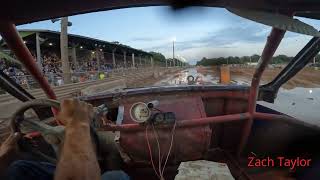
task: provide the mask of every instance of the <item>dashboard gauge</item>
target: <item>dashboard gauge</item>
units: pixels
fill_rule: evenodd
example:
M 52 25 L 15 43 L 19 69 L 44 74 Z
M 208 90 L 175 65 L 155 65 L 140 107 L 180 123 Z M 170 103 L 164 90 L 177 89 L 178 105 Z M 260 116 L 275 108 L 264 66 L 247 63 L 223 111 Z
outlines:
M 132 105 L 130 111 L 130 115 L 131 119 L 138 123 L 142 123 L 145 122 L 150 119 L 151 115 L 151 112 L 147 105 L 148 104 L 146 104 L 142 102 L 139 102 Z

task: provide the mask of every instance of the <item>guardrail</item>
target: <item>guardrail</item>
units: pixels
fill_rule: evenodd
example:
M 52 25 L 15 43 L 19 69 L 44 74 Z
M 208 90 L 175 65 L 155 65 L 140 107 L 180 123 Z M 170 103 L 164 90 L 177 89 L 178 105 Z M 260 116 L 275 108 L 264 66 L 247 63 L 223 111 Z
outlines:
M 154 76 L 154 72 L 160 72 L 165 75 L 167 71 L 172 71 L 172 72 L 180 70 L 180 68 L 147 68 L 145 69 L 139 69 L 141 70 L 133 69 L 129 69 L 122 71 L 112 71 L 105 79 L 101 80 L 91 80 L 84 82 L 82 82 L 67 84 L 59 86 L 54 86 L 53 89 L 59 99 L 76 96 L 80 94 L 80 90 L 92 85 L 108 82 L 115 80 L 124 79 L 127 85 L 128 84 L 133 84 L 139 82 L 144 82 L 141 80 L 143 80 L 152 76 Z M 46 98 L 46 96 L 41 89 L 37 88 L 39 89 L 25 89 L 36 98 Z M 4 103 L 11 102 L 17 99 L 14 98 L 14 97 L 7 93 L 5 94 L 0 95 L 0 103 Z
M 106 71 L 95 71 L 79 72 L 71 73 L 70 75 L 72 83 L 83 82 L 95 80 L 98 80 L 100 74 L 104 74 L 104 77 L 107 77 L 117 75 L 125 75 L 129 73 L 138 72 L 143 72 L 148 71 L 153 68 L 117 68 L 119 69 L 115 69 Z M 31 75 L 21 75 L 19 76 L 9 76 L 13 79 L 24 88 L 27 89 L 34 89 L 39 88 L 39 87 L 38 83 L 34 81 Z M 63 77 L 62 79 L 63 74 L 59 73 L 51 74 L 45 74 L 45 76 L 51 85 L 52 86 L 59 86 L 63 84 Z M 163 69 L 162 67 L 158 67 L 155 69 Z

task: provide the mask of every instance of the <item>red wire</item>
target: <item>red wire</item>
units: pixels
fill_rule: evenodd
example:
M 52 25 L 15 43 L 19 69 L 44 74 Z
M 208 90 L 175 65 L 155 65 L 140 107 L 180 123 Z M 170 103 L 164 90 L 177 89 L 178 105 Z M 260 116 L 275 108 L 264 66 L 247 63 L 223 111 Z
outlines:
M 153 157 L 151 147 L 149 142 L 148 135 L 148 124 L 146 127 L 146 131 L 145 136 L 147 143 L 149 151 L 150 159 L 153 169 L 158 178 L 161 179 L 160 175 L 157 173 L 153 160 L 152 155 Z

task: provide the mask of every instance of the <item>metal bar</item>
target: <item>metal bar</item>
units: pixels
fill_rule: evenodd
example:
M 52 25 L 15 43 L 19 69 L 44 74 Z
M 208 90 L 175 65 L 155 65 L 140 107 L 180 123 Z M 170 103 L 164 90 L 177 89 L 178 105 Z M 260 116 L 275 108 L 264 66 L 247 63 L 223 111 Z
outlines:
M 7 75 L 1 71 L 0 72 L 0 87 L 8 93 L 18 99 L 23 102 L 33 99 L 35 99 L 34 97 L 20 86 Z
M 320 49 L 320 38 L 318 37 L 313 37 L 307 44 L 288 64 L 276 77 L 276 78 L 269 83 L 260 87 L 261 91 L 259 96 L 262 100 L 273 103 L 277 93 L 279 89 L 282 85 L 288 81 L 293 77 L 310 62 L 311 58 L 312 59 L 319 53 Z
M 35 79 L 39 84 L 46 94 L 48 98 L 52 99 L 56 99 L 56 96 L 54 92 L 50 86 L 48 82 L 41 72 L 39 68 L 36 64 L 35 60 L 32 56 L 28 49 L 19 35 L 14 24 L 10 23 L 1 23 L 0 26 L 0 33 L 2 37 L 6 42 L 9 48 L 13 51 L 17 58 L 25 67 L 29 72 Z
M 195 119 L 189 120 L 181 120 L 177 121 L 176 127 L 178 128 L 185 127 L 190 127 L 203 126 L 211 124 L 223 123 L 236 121 L 245 120 L 250 118 L 250 114 L 248 113 L 239 113 L 241 114 L 236 114 L 219 116 L 202 118 Z M 111 125 L 100 128 L 97 130 L 110 131 L 134 131 L 145 130 L 146 126 L 139 124 L 124 124 L 122 125 Z M 158 125 L 157 128 L 165 129 L 168 128 L 172 128 L 172 125 Z
M 249 135 L 250 134 L 253 121 L 253 113 L 255 113 L 256 104 L 258 92 L 259 90 L 259 86 L 262 75 L 268 64 L 271 60 L 281 41 L 286 31 L 275 28 L 272 28 L 270 35 L 269 35 L 265 46 L 258 64 L 253 76 L 252 80 L 251 85 L 248 102 L 248 112 L 249 112 L 251 116 L 246 122 L 244 125 L 242 136 L 240 140 L 240 141 L 237 153 L 239 157 L 244 148 L 247 142 Z

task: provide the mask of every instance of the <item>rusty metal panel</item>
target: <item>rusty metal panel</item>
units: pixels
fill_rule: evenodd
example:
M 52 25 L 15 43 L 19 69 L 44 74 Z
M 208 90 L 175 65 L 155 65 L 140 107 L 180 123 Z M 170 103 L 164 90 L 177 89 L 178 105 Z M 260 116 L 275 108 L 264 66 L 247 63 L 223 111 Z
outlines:
M 225 106 L 225 114 L 235 114 L 242 113 L 247 111 L 247 107 L 248 105 L 247 101 L 234 99 L 226 99 Z
M 209 117 L 223 115 L 224 113 L 224 107 L 225 99 L 223 98 L 205 98 L 203 99 L 207 116 Z
M 175 132 L 174 142 L 169 162 L 177 162 L 187 160 L 195 160 L 203 157 L 209 147 L 211 134 L 211 130 L 209 126 L 200 126 L 202 127 L 184 128 L 177 128 Z M 186 97 L 182 98 L 172 98 L 160 100 L 160 104 L 157 108 L 163 111 L 175 112 L 177 121 L 197 118 L 206 117 L 204 106 L 200 97 Z M 120 137 L 120 144 L 122 151 L 128 155 L 131 158 L 132 162 L 149 163 L 150 159 L 149 152 L 145 136 L 145 129 L 140 131 L 132 132 L 121 132 Z M 159 129 L 155 128 L 159 138 L 161 153 L 165 155 L 167 154 L 170 145 L 171 137 L 171 129 Z M 158 150 L 155 136 L 153 133 L 151 125 L 148 129 L 148 135 L 152 150 L 154 159 L 158 160 Z M 130 117 L 129 111 L 132 104 L 130 103 L 124 105 L 124 119 L 123 124 L 133 124 L 134 122 Z

